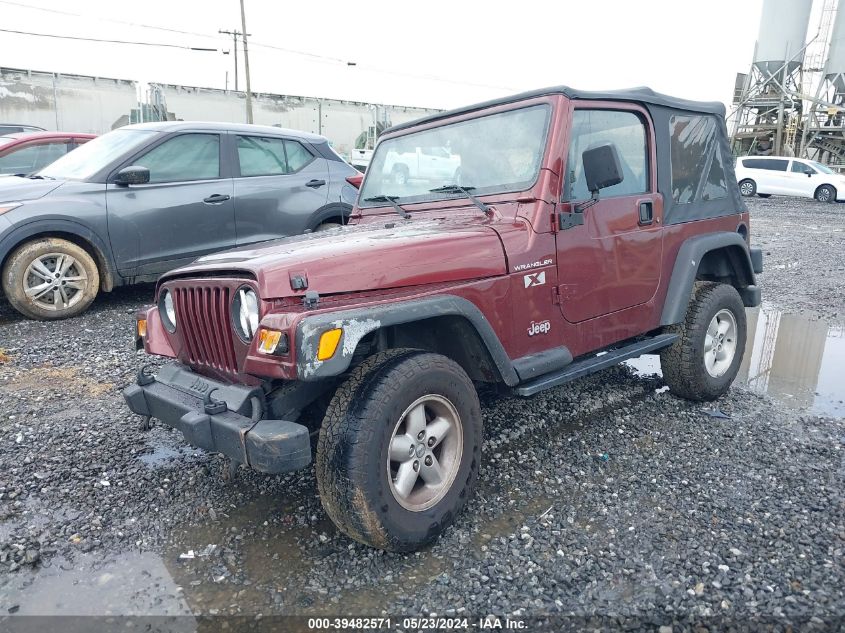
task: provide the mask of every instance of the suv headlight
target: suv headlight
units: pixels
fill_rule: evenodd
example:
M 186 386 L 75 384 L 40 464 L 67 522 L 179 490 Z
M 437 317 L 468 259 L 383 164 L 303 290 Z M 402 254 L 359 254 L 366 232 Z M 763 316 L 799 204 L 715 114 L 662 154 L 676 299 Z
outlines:
M 0 204 L 0 215 L 1 215 L 18 207 L 21 206 L 21 203 L 11 202 L 4 202 Z
M 176 330 L 176 322 L 177 322 L 174 302 L 172 293 L 166 289 L 161 292 L 159 300 L 159 310 L 161 319 L 166 328 L 170 333 L 174 333 Z
M 244 342 L 249 343 L 253 338 L 258 328 L 259 320 L 259 311 L 258 298 L 254 290 L 244 285 L 236 291 L 231 307 L 233 327 L 238 335 Z

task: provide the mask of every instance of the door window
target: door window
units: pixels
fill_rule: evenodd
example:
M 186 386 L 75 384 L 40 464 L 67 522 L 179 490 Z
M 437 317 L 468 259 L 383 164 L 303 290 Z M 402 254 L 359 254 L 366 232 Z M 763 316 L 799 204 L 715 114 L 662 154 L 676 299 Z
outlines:
M 134 162 L 150 170 L 150 183 L 159 183 L 215 179 L 220 177 L 219 136 L 215 134 L 190 133 L 177 136 L 162 143 Z
M 65 141 L 58 141 L 25 146 L 17 151 L 13 151 L 4 156 L 0 157 L 0 173 L 32 173 L 50 164 L 65 154 L 68 146 Z
M 814 169 L 808 165 L 797 161 L 793 161 L 791 166 L 790 171 L 794 173 L 807 174 L 807 173 L 812 174 L 816 173 Z
M 298 142 L 289 140 L 285 140 L 285 147 L 287 154 L 288 166 L 291 173 L 298 171 L 312 161 L 314 157 L 303 145 Z
M 289 173 L 283 140 L 278 138 L 246 136 L 237 136 L 237 147 L 241 176 L 283 175 Z
M 602 190 L 602 198 L 639 194 L 648 192 L 648 152 L 645 123 L 637 114 L 625 111 L 601 110 L 576 110 L 573 115 L 573 122 L 564 185 L 563 199 L 569 201 L 590 199 L 591 194 L 588 190 L 584 173 L 582 157 L 584 151 L 599 145 L 613 144 L 619 156 L 623 178 L 622 182 Z
M 786 171 L 789 161 L 784 159 L 744 159 L 743 163 L 744 167 L 751 169 L 759 169 L 773 171 Z
M 238 155 L 240 166 L 240 175 L 245 177 L 252 176 L 281 175 L 297 172 L 314 159 L 313 155 L 299 142 L 272 137 L 238 136 Z

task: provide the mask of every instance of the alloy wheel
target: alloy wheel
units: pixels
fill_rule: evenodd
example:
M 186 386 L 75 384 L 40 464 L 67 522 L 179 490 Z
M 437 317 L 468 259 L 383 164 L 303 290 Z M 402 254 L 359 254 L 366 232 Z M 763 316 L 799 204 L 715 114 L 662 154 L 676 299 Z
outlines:
M 722 376 L 726 372 L 733 362 L 737 347 L 737 325 L 735 315 L 728 309 L 722 309 L 714 316 L 709 325 L 705 336 L 704 351 L 704 361 L 707 372 L 714 378 Z
M 56 311 L 66 310 L 72 307 L 82 299 L 88 283 L 88 278 L 84 268 L 75 258 L 65 253 L 47 253 L 36 258 L 26 268 L 23 282 L 25 295 L 40 308 L 45 310 Z
M 407 510 L 418 512 L 428 509 L 438 503 L 449 491 L 460 466 L 463 449 L 463 432 L 460 417 L 454 405 L 447 399 L 438 395 L 426 395 L 413 402 L 399 418 L 390 440 L 387 471 L 391 492 L 398 503 Z

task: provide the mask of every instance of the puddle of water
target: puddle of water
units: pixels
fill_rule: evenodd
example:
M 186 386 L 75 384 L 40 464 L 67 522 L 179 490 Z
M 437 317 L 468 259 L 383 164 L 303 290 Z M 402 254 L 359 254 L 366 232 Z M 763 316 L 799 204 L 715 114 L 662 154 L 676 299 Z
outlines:
M 759 393 L 766 393 L 792 408 L 808 411 L 815 414 L 840 418 L 845 417 L 845 381 L 842 376 L 845 371 L 845 326 L 831 324 L 799 314 L 784 313 L 765 305 L 761 308 L 747 308 L 747 342 L 744 356 L 736 381 Z M 647 355 L 626 362 L 638 375 L 645 376 L 654 374 L 661 375 L 659 356 Z
M 157 469 L 165 466 L 172 462 L 178 462 L 182 464 L 187 460 L 193 459 L 198 452 L 202 452 L 201 449 L 196 448 L 186 445 L 181 445 L 176 448 L 171 447 L 160 444 L 150 444 L 154 451 L 138 456 L 138 459 L 151 469 Z
M 80 555 L 72 564 L 65 560 L 53 559 L 49 567 L 41 567 L 36 571 L 22 571 L 8 576 L 0 582 L 0 602 L 6 611 L 17 606 L 16 615 L 73 616 L 134 615 L 178 616 L 191 613 L 178 587 L 160 557 L 151 552 L 114 555 L 105 560 L 91 555 Z M 196 626 L 181 618 L 186 625 L 186 630 L 194 630 Z

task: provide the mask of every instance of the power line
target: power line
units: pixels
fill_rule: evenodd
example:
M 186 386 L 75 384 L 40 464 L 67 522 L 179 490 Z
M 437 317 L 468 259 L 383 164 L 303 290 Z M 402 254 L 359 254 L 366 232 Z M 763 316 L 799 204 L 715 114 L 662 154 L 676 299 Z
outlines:
M 110 18 L 86 15 L 72 12 L 26 4 L 9 0 L 0 0 L 0 4 L 61 15 L 81 18 L 86 19 L 94 19 L 129 26 L 156 30 L 184 35 L 213 39 L 218 39 L 212 35 L 164 27 L 126 21 Z
M 107 39 L 95 38 L 76 36 L 39 33 L 1 28 L 0 32 L 22 35 L 51 38 L 93 42 L 123 44 L 153 47 L 160 47 L 209 52 L 219 52 L 219 49 L 214 48 L 196 47 L 164 43 Z
M 318 62 L 344 65 L 348 67 L 356 67 L 372 72 L 407 78 L 457 85 L 499 90 L 513 91 L 516 89 L 509 87 L 472 82 L 464 80 L 455 80 L 429 75 L 411 73 L 362 64 L 351 60 L 273 45 L 251 40 L 252 46 L 309 58 Z M 82 14 L 50 8 L 29 5 L 11 0 L 0 0 L 0 4 L 86 19 L 95 19 L 124 25 L 204 38 L 219 39 L 216 36 L 171 28 L 95 16 L 87 16 Z M 160 44 L 164 46 L 179 48 L 188 48 L 183 46 Z M 85 39 L 66 36 L 54 36 L 70 39 Z M 91 41 L 111 41 L 92 38 Z M 156 44 L 145 44 L 151 46 Z

